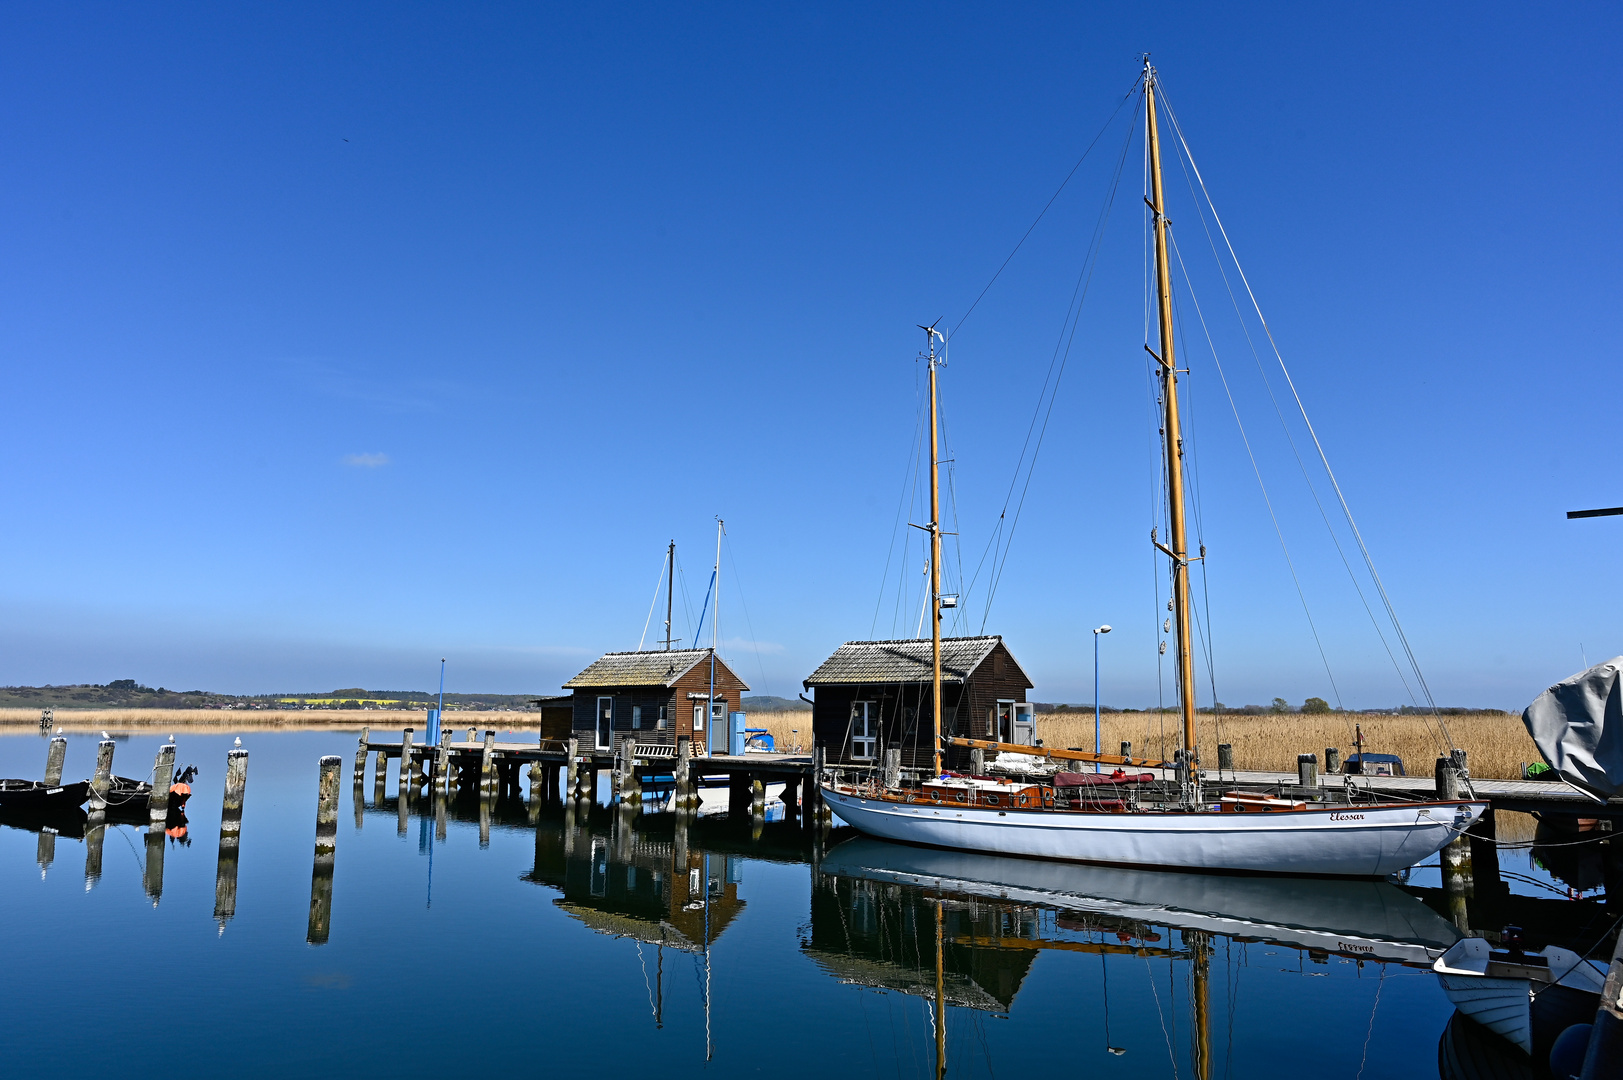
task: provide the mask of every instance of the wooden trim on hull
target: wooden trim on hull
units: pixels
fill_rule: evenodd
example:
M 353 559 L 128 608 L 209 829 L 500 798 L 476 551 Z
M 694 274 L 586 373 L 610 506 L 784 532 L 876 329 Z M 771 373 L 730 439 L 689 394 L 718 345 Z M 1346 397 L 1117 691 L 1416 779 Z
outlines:
M 950 804 L 903 803 L 844 792 L 824 785 L 821 792 L 833 810 L 857 830 L 880 838 L 933 847 L 1123 867 L 1380 879 L 1430 857 L 1487 811 L 1487 803 L 1467 800 L 1321 807 L 1244 815 L 1181 811 L 1102 812 L 1085 810 L 995 809 Z M 1439 808 L 1449 813 L 1431 816 Z

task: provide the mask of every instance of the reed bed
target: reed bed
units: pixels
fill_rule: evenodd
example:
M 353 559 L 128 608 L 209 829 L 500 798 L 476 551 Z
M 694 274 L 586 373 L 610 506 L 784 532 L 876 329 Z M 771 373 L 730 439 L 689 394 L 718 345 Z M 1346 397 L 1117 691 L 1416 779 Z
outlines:
M 1370 714 L 1280 714 L 1252 715 L 1200 713 L 1197 725 L 1197 742 L 1203 767 L 1216 768 L 1218 742 L 1231 743 L 1238 770 L 1295 772 L 1298 753 L 1315 753 L 1322 766 L 1326 747 L 1337 747 L 1344 758 L 1354 752 L 1354 723 L 1362 726 L 1366 751 L 1400 755 L 1410 775 L 1430 775 L 1443 746 L 1434 720 L 1426 716 Z M 1483 778 L 1519 779 L 1522 764 L 1542 760 L 1519 716 L 1482 713 L 1444 717 L 1454 744 L 1466 750 L 1472 775 Z M 1103 713 L 1101 726 L 1105 753 L 1117 753 L 1121 741 L 1132 741 L 1135 757 L 1154 756 L 1169 757 L 1181 744 L 1181 722 L 1176 713 Z M 1093 714 L 1077 712 L 1039 714 L 1038 733 L 1048 747 L 1094 747 Z M 751 713 L 751 726 L 768 728 L 779 747 L 811 745 L 811 711 Z

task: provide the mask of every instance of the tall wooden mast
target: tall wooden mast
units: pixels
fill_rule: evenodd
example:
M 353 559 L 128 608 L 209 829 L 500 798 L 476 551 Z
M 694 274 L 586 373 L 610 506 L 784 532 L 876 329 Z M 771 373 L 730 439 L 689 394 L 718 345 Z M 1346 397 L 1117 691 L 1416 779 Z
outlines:
M 1158 356 L 1164 407 L 1163 432 L 1165 443 L 1166 479 L 1169 510 L 1170 547 L 1156 544 L 1173 562 L 1173 607 L 1176 626 L 1176 662 L 1182 718 L 1186 768 L 1193 771 L 1196 743 L 1194 681 L 1189 589 L 1189 565 L 1185 520 L 1182 441 L 1178 402 L 1168 257 L 1156 105 L 1156 71 L 1145 61 L 1146 135 L 1149 158 L 1156 266 L 1156 285 L 1160 352 Z
M 939 334 L 932 326 L 923 328 L 927 334 L 930 411 L 930 516 L 929 530 L 931 546 L 930 589 L 932 640 L 932 682 L 933 780 L 941 775 L 942 699 L 941 662 L 941 593 L 940 584 L 941 538 L 939 503 L 937 379 L 936 371 L 937 365 L 934 343 Z

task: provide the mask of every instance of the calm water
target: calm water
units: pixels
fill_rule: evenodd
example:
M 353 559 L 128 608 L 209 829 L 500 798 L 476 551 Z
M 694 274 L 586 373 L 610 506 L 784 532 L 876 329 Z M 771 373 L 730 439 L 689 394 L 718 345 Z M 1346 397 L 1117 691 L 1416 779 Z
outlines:
M 250 758 L 234 915 L 216 919 L 219 806 L 229 735 L 178 734 L 178 764 L 198 764 L 186 838 L 163 841 L 160 892 L 143 827 L 108 827 L 99 880 L 87 883 L 85 840 L 0 827 L 0 924 L 14 977 L 0 1055 L 12 1075 L 90 1075 L 123 1068 L 243 1077 L 380 1073 L 404 1078 L 588 1070 L 640 1075 L 932 1077 L 936 1068 L 933 1014 L 939 941 L 949 1076 L 996 1076 L 1057 1067 L 1087 1075 L 1199 1077 L 1203 1044 L 1212 1078 L 1307 1070 L 1317 1077 L 1433 1077 L 1450 1008 L 1430 972 L 1403 964 L 1455 939 L 1451 924 L 1408 892 L 1386 883 L 1281 882 L 1084 869 L 892 847 L 835 831 L 819 846 L 792 822 L 751 827 L 710 817 L 679 831 L 671 814 L 625 819 L 608 807 L 577 815 L 550 806 L 454 804 L 436 821 L 433 803 L 417 801 L 403 820 L 392 795 L 375 808 L 370 770 L 358 809 L 349 791 L 355 732 L 242 733 Z M 312 944 L 312 858 L 318 756 L 343 755 L 343 803 L 325 944 Z M 47 744 L 35 735 L 0 737 L 0 776 L 39 776 Z M 118 743 L 115 772 L 145 776 L 161 738 L 140 733 Z M 97 737 L 70 734 L 66 777 L 91 773 Z

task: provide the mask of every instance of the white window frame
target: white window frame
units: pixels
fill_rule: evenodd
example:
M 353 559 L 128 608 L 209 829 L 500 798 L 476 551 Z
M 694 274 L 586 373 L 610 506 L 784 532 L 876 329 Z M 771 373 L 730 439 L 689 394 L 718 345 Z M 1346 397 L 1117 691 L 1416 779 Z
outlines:
M 851 706 L 850 723 L 851 727 L 850 742 L 850 758 L 855 761 L 876 761 L 877 756 L 879 705 L 878 701 L 852 701 Z M 859 729 L 859 714 L 861 725 Z

